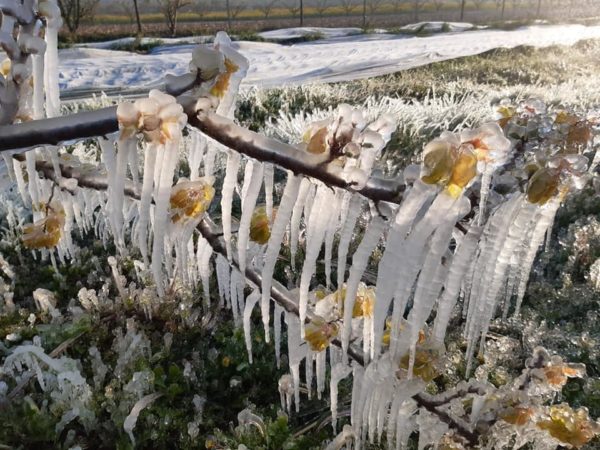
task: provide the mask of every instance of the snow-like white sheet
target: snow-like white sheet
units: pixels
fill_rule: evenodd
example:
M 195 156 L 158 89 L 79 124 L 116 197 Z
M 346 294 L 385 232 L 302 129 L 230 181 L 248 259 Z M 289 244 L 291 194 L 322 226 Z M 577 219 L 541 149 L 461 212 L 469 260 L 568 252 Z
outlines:
M 262 38 L 272 40 L 281 40 L 296 39 L 312 35 L 320 35 L 324 38 L 333 38 L 347 36 L 349 35 L 362 34 L 362 28 L 333 28 L 311 27 L 298 27 L 296 28 L 288 28 L 268 31 L 259 33 Z
M 416 31 L 439 32 L 444 31 L 445 27 L 449 32 L 458 32 L 472 30 L 478 28 L 486 28 L 484 27 L 477 27 L 471 23 L 455 22 L 421 22 L 417 23 L 406 25 L 400 28 L 401 30 L 410 31 Z
M 564 25 L 534 26 L 510 31 L 494 30 L 481 30 L 462 33 L 445 33 L 427 37 L 412 37 L 382 34 L 368 35 L 354 35 L 287 46 L 262 42 L 236 42 L 239 49 L 250 61 L 250 69 L 244 84 L 266 87 L 317 82 L 329 82 L 364 78 L 386 74 L 438 61 L 476 54 L 500 47 L 513 47 L 522 45 L 545 46 L 557 44 L 573 44 L 581 39 L 600 38 L 600 26 Z M 76 49 L 77 58 L 73 58 L 73 50 L 61 50 L 60 85 L 62 90 L 79 89 L 94 90 L 121 87 L 125 90 L 158 85 L 166 73 L 181 74 L 187 70 L 193 45 L 169 45 L 156 48 L 150 55 L 142 55 L 81 48 Z

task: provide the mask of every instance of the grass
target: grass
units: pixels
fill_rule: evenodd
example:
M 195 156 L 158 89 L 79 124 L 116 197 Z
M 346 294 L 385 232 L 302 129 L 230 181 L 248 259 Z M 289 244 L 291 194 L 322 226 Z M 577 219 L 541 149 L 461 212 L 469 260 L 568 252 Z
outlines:
M 143 41 L 136 39 L 135 40 L 128 42 L 112 44 L 110 48 L 111 50 L 132 52 L 142 54 L 147 54 L 151 52 L 155 48 L 159 46 L 163 45 L 163 41 L 159 40 Z
M 291 116 L 336 106 L 340 98 L 349 103 L 361 104 L 367 99 L 397 98 L 421 102 L 434 94 L 439 97 L 448 94 L 484 98 L 506 95 L 522 96 L 539 91 L 546 90 L 549 101 L 559 101 L 553 97 L 562 85 L 581 86 L 581 91 L 560 92 L 562 99 L 569 103 L 577 103 L 582 93 L 587 96 L 587 104 L 598 100 L 600 82 L 593 84 L 600 66 L 600 61 L 595 57 L 600 51 L 600 40 L 585 40 L 573 46 L 554 46 L 541 49 L 533 47 L 520 47 L 512 49 L 496 49 L 482 54 L 440 62 L 399 72 L 394 74 L 361 80 L 338 83 L 251 91 L 241 102 L 238 111 L 238 118 L 244 123 L 256 130 L 282 114 Z

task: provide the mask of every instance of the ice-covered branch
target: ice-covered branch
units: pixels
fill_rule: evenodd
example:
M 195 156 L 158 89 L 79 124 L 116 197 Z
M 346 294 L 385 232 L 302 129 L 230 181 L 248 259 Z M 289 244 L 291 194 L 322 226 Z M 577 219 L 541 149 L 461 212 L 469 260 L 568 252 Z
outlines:
M 57 176 L 52 162 L 38 159 L 35 163 L 36 171 L 41 172 L 45 178 L 54 181 L 60 188 L 71 191 L 77 186 L 90 189 L 101 191 L 107 190 L 108 186 L 107 177 L 103 174 L 96 171 L 87 171 L 80 168 L 66 164 L 59 164 L 61 171 L 61 177 Z M 126 196 L 139 200 L 141 196 L 141 187 L 130 180 L 126 180 L 124 184 L 124 192 Z M 14 158 L 20 161 L 25 161 L 24 155 L 14 155 Z M 73 179 L 73 183 L 68 181 Z
M 327 164 L 320 163 L 314 156 L 300 151 L 295 147 L 276 140 L 267 138 L 242 127 L 225 118 L 213 113 L 197 115 L 187 107 L 189 123 L 202 131 L 208 136 L 236 151 L 261 161 L 272 162 L 295 173 L 310 176 L 329 185 L 352 190 L 352 184 L 343 177 L 329 169 Z M 43 145 L 58 145 L 92 137 L 107 135 L 119 130 L 115 106 L 94 111 L 12 125 L 0 126 L 0 151 L 25 151 Z M 387 179 L 371 177 L 365 187 L 357 192 L 372 200 L 399 202 L 405 186 L 401 178 Z M 184 89 L 186 84 L 178 80 L 178 90 Z M 180 97 L 180 101 L 185 104 L 189 98 Z M 173 89 L 177 86 L 172 84 Z
M 247 156 L 266 162 L 271 162 L 294 173 L 306 175 L 319 180 L 329 185 L 347 189 L 353 189 L 352 183 L 330 169 L 330 166 L 316 155 L 301 151 L 296 147 L 261 135 L 244 128 L 225 118 L 213 113 L 200 113 L 188 112 L 189 123 L 219 142 Z M 364 196 L 376 201 L 380 200 L 394 202 L 399 202 L 405 186 L 402 179 L 386 179 L 371 177 L 364 188 L 358 191 Z

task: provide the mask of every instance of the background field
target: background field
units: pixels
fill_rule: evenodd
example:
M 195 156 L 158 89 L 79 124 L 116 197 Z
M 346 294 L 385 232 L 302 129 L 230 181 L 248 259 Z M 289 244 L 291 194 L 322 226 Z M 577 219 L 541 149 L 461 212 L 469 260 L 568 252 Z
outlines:
M 363 0 L 350 0 L 349 6 L 343 6 L 341 2 L 347 0 L 304 0 L 304 26 L 333 27 L 356 26 L 370 28 L 393 28 L 419 21 L 457 21 L 461 19 L 460 0 L 366 0 L 366 13 L 363 18 Z M 232 32 L 253 32 L 300 25 L 299 0 L 265 0 L 255 1 L 231 0 L 231 17 L 229 22 L 224 0 L 213 2 L 199 0 L 179 10 L 176 35 L 183 36 L 202 34 L 212 34 L 216 31 L 229 28 Z M 599 14 L 600 1 L 596 0 L 572 1 L 532 0 L 505 0 L 504 14 L 502 10 L 502 0 L 471 0 L 466 2 L 463 20 L 474 23 L 496 25 L 500 22 L 514 21 L 503 26 L 512 27 L 535 20 L 562 21 L 595 21 Z M 76 33 L 71 33 L 65 28 L 61 35 L 63 40 L 80 41 L 98 40 L 128 36 L 136 34 L 135 18 L 132 0 L 110 1 L 99 2 L 92 17 L 84 18 Z M 139 0 L 143 35 L 148 36 L 164 37 L 170 35 L 157 1 Z M 265 7 L 273 4 L 271 10 Z

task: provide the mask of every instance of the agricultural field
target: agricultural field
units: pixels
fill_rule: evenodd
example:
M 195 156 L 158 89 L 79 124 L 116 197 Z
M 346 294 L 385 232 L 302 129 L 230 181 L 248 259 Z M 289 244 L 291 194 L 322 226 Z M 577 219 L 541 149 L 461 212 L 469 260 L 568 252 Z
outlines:
M 416 2 L 407 0 L 304 0 L 301 15 L 300 0 L 261 0 L 255 3 L 242 0 L 230 0 L 229 13 L 224 2 L 199 1 L 181 2 L 182 6 L 177 15 L 177 26 L 171 31 L 160 8 L 161 2 L 140 2 L 140 19 L 143 35 L 156 38 L 204 34 L 209 35 L 223 29 L 249 36 L 262 31 L 299 26 L 322 27 L 361 27 L 367 30 L 380 28 L 393 29 L 421 21 L 465 22 L 511 28 L 541 20 L 552 23 L 569 21 L 587 23 L 597 19 L 597 0 L 576 1 L 532 0 L 482 0 L 466 1 L 463 9 L 459 0 L 420 0 Z M 90 14 L 81 17 L 75 32 L 67 27 L 62 28 L 60 36 L 64 43 L 99 41 L 129 36 L 138 33 L 133 5 L 129 2 L 118 3 L 94 0 L 85 0 L 96 5 Z
M 74 118 L 59 139 L 38 149 L 38 160 L 6 152 L 1 139 L 15 139 L 10 126 L 0 123 L 0 145 L 4 157 L 0 179 L 0 449 L 197 449 L 270 450 L 427 448 L 600 448 L 600 155 L 600 26 L 539 25 L 499 30 L 452 22 L 457 9 L 444 6 L 442 19 L 401 30 L 372 33 L 360 28 L 328 29 L 317 26 L 355 26 L 357 19 L 330 7 L 321 18 L 308 6 L 306 28 L 265 31 L 253 6 L 239 14 L 240 28 L 253 33 L 232 43 L 223 35 L 208 37 L 223 25 L 223 11 L 181 14 L 180 39 L 134 40 L 120 16 L 97 15 L 95 25 L 83 24 L 80 42 L 56 51 L 54 89 L 46 94 L 47 112 L 59 87 L 62 101 L 49 116 L 64 117 L 83 112 L 90 117 L 118 105 L 115 131 L 104 115 L 86 139 L 69 137 L 69 130 L 91 126 Z M 493 128 L 498 146 L 509 142 L 517 155 L 499 162 L 487 193 L 483 173 L 466 177 L 460 157 L 448 176 L 447 159 L 432 151 L 479 127 Z M 405 183 L 400 197 L 373 200 L 351 163 L 356 142 L 366 149 L 380 146 L 368 169 L 371 177 Z M 407 298 L 395 320 L 375 304 L 392 283 L 384 277 L 387 247 L 394 248 L 394 276 L 404 281 Z M 163 79 L 166 72 L 182 77 L 200 60 L 194 79 L 213 83 L 182 92 L 182 105 L 193 91 L 196 118 L 157 89 L 180 92 Z M 321 152 L 338 144 L 318 137 L 337 123 L 353 128 L 346 153 L 311 166 Z M 449 310 L 443 303 L 456 262 L 475 234 L 473 252 Z M 389 215 L 417 202 L 407 227 L 395 243 Z M 382 1 L 371 25 L 386 26 L 393 5 Z M 233 150 L 248 147 L 271 152 L 273 160 L 252 159 Z M 280 27 L 296 20 L 275 7 L 267 26 Z M 156 13 L 145 13 L 146 33 L 164 36 Z M 479 11 L 469 5 L 469 20 L 498 11 L 491 3 Z M 396 347 L 410 333 L 414 345 L 403 355 Z M 286 167 L 285 149 L 306 155 Z M 358 273 L 354 303 L 346 303 L 351 282 Z M 406 24 L 413 13 L 406 5 L 396 12 Z M 494 302 L 487 318 L 486 307 L 473 292 Z M 29 133 L 33 141 L 49 130 L 43 126 Z M 429 284 L 432 304 L 420 313 Z M 213 67 L 211 60 L 220 50 L 227 55 Z M 436 11 L 426 5 L 421 13 L 424 20 Z M 379 331 L 367 325 L 381 315 Z M 11 72 L 2 65 L 2 82 Z

